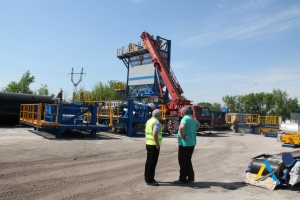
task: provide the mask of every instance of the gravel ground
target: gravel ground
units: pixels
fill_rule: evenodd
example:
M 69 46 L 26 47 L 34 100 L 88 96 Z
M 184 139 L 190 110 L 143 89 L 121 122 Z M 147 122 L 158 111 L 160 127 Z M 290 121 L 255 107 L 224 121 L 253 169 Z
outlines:
M 36 132 L 30 127 L 15 127 L 11 128 L 0 128 L 0 199 L 120 199 L 173 199 L 193 199 L 227 199 L 236 200 L 247 199 L 251 200 L 258 199 L 270 200 L 277 199 L 299 199 L 300 185 L 291 189 L 279 188 L 273 191 L 249 185 L 244 184 L 245 172 L 250 158 L 262 153 L 276 153 L 296 150 L 291 148 L 283 148 L 276 138 L 268 138 L 258 135 L 247 134 L 243 136 L 239 134 L 234 135 L 230 132 L 223 131 L 210 134 L 200 134 L 197 138 L 198 143 L 193 154 L 193 164 L 196 176 L 196 182 L 182 185 L 174 184 L 173 181 L 178 179 L 179 171 L 177 156 L 177 140 L 175 136 L 164 137 L 160 155 L 157 166 L 155 179 L 161 184 L 157 187 L 145 185 L 143 174 L 146 153 L 144 137 L 140 136 L 130 138 L 123 135 L 102 132 L 97 134 L 97 138 L 91 139 L 87 133 L 77 133 L 64 134 L 61 139 L 56 139 L 52 134 L 44 132 Z

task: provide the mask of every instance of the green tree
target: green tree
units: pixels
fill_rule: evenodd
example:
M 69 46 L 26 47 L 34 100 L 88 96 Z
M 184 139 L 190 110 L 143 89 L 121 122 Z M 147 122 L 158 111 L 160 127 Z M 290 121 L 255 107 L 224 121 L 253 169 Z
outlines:
M 41 86 L 38 90 L 38 95 L 44 95 L 48 96 L 49 94 L 48 86 L 45 84 L 43 85 L 42 83 Z
M 111 80 L 106 83 L 99 82 L 94 85 L 90 93 L 89 93 L 91 101 L 92 100 L 119 100 L 123 99 L 122 95 L 117 93 L 115 90 L 115 85 L 118 85 L 122 83 L 122 82 L 114 80 Z
M 221 111 L 221 104 L 219 103 L 213 103 L 213 104 L 210 108 L 211 111 Z
M 265 93 L 261 92 L 262 93 L 252 93 L 245 95 L 241 98 L 243 102 L 241 102 L 241 105 L 243 105 L 243 108 L 238 110 L 246 113 L 257 114 L 265 115 L 265 106 L 264 101 Z
M 3 88 L 2 88 L 4 92 L 9 92 L 33 94 L 33 92 L 29 87 L 30 84 L 36 82 L 34 81 L 35 77 L 30 75 L 30 71 L 28 70 L 22 77 L 20 81 L 18 82 L 13 81 L 8 84 L 7 87 Z
M 201 106 L 210 107 L 208 108 L 212 111 L 221 111 L 221 104 L 217 103 L 214 103 L 212 104 L 208 102 L 201 102 L 196 104 L 199 106 Z
M 180 97 L 181 99 L 186 100 L 188 99 L 183 95 L 181 93 Z
M 272 95 L 273 95 L 274 106 L 273 109 L 270 110 L 270 114 L 280 116 L 282 116 L 282 120 L 284 121 L 288 118 L 290 118 L 290 114 L 291 112 L 295 112 L 298 107 L 298 99 L 296 98 L 293 99 L 289 98 L 289 97 L 286 91 L 282 91 L 279 89 L 273 89 Z
M 199 106 L 204 106 L 208 107 L 212 106 L 212 104 L 208 102 L 201 102 L 196 104 Z
M 222 98 L 222 99 L 225 105 L 229 110 L 229 112 L 233 113 L 240 112 L 241 108 L 240 108 L 237 106 L 241 104 L 238 103 L 238 100 L 242 100 L 240 99 L 241 97 L 238 98 L 238 96 L 231 96 L 227 95 L 223 97 Z
M 281 116 L 284 121 L 290 117 L 290 113 L 295 112 L 297 108 L 299 108 L 298 102 L 298 98 L 290 98 L 286 92 L 279 89 L 273 89 L 272 93 L 265 93 L 263 92 L 254 94 L 254 93 L 247 94 L 243 96 L 231 96 L 227 95 L 221 98 L 225 104 L 229 108 L 229 112 L 245 113 L 252 114 L 259 114 L 263 116 L 268 115 Z

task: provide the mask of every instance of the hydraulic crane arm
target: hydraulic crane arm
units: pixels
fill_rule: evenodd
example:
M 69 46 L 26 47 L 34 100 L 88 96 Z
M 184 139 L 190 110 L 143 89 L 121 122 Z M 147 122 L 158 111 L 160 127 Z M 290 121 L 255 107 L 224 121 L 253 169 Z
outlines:
M 172 99 L 175 100 L 180 99 L 180 95 L 184 92 L 183 91 L 172 70 L 167 60 L 163 57 L 161 53 L 159 44 L 158 43 L 153 36 L 150 36 L 148 32 L 143 32 L 141 36 L 141 37 L 149 52 L 155 67 L 158 71 L 163 79 Z

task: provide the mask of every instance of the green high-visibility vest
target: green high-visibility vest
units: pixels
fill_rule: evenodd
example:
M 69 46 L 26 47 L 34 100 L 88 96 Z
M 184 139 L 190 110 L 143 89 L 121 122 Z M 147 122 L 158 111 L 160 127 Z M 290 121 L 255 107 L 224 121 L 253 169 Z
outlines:
M 156 118 L 152 117 L 152 118 L 148 120 L 146 124 L 145 135 L 146 141 L 146 145 L 156 145 L 156 143 L 154 139 L 153 132 L 153 127 L 152 129 L 154 122 L 159 121 Z M 158 133 L 158 137 L 159 145 L 161 145 L 162 141 L 162 128 L 160 125 L 160 132 Z

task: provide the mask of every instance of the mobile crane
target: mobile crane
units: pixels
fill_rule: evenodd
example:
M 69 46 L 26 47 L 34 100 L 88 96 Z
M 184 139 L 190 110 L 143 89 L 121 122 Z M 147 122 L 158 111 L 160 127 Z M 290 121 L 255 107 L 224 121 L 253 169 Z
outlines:
M 148 50 L 155 68 L 156 68 L 161 78 L 165 85 L 168 92 L 163 92 L 161 84 L 159 83 L 160 94 L 159 98 L 164 99 L 169 99 L 164 96 L 170 94 L 172 101 L 170 102 L 162 102 L 166 104 L 166 120 L 164 128 L 164 131 L 167 131 L 172 134 L 177 134 L 179 127 L 179 123 L 182 117 L 181 114 L 181 107 L 190 107 L 192 112 L 191 115 L 193 118 L 199 121 L 201 125 L 198 131 L 202 131 L 209 130 L 211 125 L 212 119 L 209 108 L 208 107 L 196 106 L 191 103 L 193 101 L 180 98 L 183 91 L 171 68 L 169 63 L 162 54 L 159 42 L 152 36 L 148 33 L 144 31 L 141 35 L 143 42 Z

